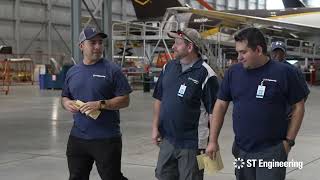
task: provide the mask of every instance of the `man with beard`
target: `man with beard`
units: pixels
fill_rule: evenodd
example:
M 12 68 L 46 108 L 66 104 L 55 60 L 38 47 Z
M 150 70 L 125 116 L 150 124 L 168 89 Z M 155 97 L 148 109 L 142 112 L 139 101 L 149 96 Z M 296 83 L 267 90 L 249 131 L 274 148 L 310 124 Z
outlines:
M 102 180 L 120 180 L 125 179 L 121 173 L 121 162 L 122 142 L 120 129 L 120 125 L 119 109 L 129 106 L 129 95 L 132 91 L 120 67 L 102 57 L 103 47 L 103 39 L 108 36 L 101 32 L 97 32 L 95 28 L 87 28 L 83 30 L 79 36 L 79 46 L 83 55 L 83 60 L 78 64 L 73 66 L 68 72 L 66 76 L 65 83 L 62 93 L 62 106 L 73 114 L 74 123 L 69 138 L 67 146 L 67 156 L 69 172 L 70 173 L 69 180 L 88 180 L 93 163 L 95 162 L 98 172 Z M 89 116 L 92 112 L 101 111 L 100 115 L 95 119 Z M 79 107 L 76 106 L 76 100 L 81 100 L 84 104 Z
M 219 150 L 218 138 L 230 100 L 233 102 L 233 129 L 235 134 L 235 138 L 232 149 L 233 155 L 237 158 L 243 159 L 244 165 L 241 169 L 241 164 L 235 170 L 236 180 L 285 180 L 286 167 L 276 167 L 269 169 L 266 167 L 259 167 L 259 160 L 282 162 L 287 160 L 288 153 L 293 146 L 304 116 L 304 99 L 307 95 L 294 68 L 283 63 L 277 62 L 269 59 L 267 55 L 267 45 L 264 36 L 260 30 L 251 27 L 238 31 L 234 37 L 236 44 L 236 50 L 238 53 L 238 59 L 240 63 L 232 66 L 226 71 L 218 93 L 217 100 L 214 107 L 210 132 L 210 138 L 208 146 L 206 150 L 207 155 L 211 156 Z M 291 121 L 287 121 L 287 104 L 293 108 Z M 251 166 L 245 163 L 249 159 L 258 161 L 255 166 Z
M 216 99 L 216 95 L 219 85 L 215 72 L 210 67 L 201 57 L 199 50 L 200 34 L 194 29 L 186 28 L 182 31 L 174 32 L 169 32 L 168 36 L 174 39 L 173 51 L 174 49 L 175 60 L 170 61 L 164 66 L 156 85 L 153 96 L 155 99 L 152 132 L 152 140 L 154 144 L 159 145 L 160 149 L 156 170 L 156 177 L 160 180 L 203 180 L 203 171 L 199 170 L 196 157 L 200 152 L 206 148 L 209 134 L 209 130 L 208 126 L 209 120 L 209 115 L 212 114 L 212 109 Z

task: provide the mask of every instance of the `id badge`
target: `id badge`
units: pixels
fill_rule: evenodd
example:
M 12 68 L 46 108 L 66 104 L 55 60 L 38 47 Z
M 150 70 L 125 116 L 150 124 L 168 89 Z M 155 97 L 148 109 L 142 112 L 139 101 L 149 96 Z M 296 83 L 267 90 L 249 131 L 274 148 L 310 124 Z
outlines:
M 180 86 L 180 87 L 177 95 L 181 97 L 183 97 L 184 94 L 186 90 L 187 86 L 183 85 Z
M 257 98 L 263 98 L 265 93 L 266 86 L 260 85 L 259 85 L 257 90 L 256 97 Z

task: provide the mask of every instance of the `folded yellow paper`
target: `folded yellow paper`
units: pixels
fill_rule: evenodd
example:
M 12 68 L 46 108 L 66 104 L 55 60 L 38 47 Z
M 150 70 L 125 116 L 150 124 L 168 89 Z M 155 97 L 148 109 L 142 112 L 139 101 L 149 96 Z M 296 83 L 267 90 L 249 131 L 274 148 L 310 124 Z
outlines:
M 94 111 L 89 114 L 86 112 L 85 113 L 86 115 L 96 120 L 100 114 L 102 112 L 98 110 L 97 110 L 95 111 Z M 74 105 L 79 109 L 84 103 L 85 105 L 85 103 L 79 100 L 76 100 L 75 104 Z
M 201 154 L 197 156 L 198 167 L 200 171 L 201 170 L 205 168 L 205 167 L 203 158 L 207 155 L 205 154 Z
M 211 175 L 223 169 L 224 168 L 221 156 L 219 151 L 217 151 L 213 160 L 208 157 L 207 155 L 203 154 L 197 156 L 198 166 L 200 170 L 204 169 L 205 173 Z

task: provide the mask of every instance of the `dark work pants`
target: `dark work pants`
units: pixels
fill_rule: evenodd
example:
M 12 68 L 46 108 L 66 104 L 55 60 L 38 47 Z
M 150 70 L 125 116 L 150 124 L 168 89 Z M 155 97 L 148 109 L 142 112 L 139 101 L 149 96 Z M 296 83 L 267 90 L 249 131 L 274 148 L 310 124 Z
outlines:
M 72 136 L 70 136 L 68 141 L 66 154 L 67 156 L 69 172 L 70 173 L 69 180 L 89 180 L 90 171 L 91 171 L 93 163 L 95 162 L 99 174 L 102 180 L 122 180 L 127 178 L 122 177 L 121 170 L 121 164 L 122 142 L 121 137 L 109 138 L 105 139 L 93 140 L 87 140 L 79 138 Z

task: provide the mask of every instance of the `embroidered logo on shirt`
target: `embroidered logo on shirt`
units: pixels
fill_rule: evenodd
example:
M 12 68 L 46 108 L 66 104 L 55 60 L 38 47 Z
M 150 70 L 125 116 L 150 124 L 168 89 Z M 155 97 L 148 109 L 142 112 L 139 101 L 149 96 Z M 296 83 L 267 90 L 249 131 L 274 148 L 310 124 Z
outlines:
M 194 83 L 197 84 L 199 84 L 199 81 L 194 79 L 190 77 L 187 79 L 190 80 Z
M 263 81 L 275 82 L 276 84 L 277 80 L 272 79 L 264 78 Z
M 93 77 L 106 78 L 106 76 L 102 75 L 93 74 Z

